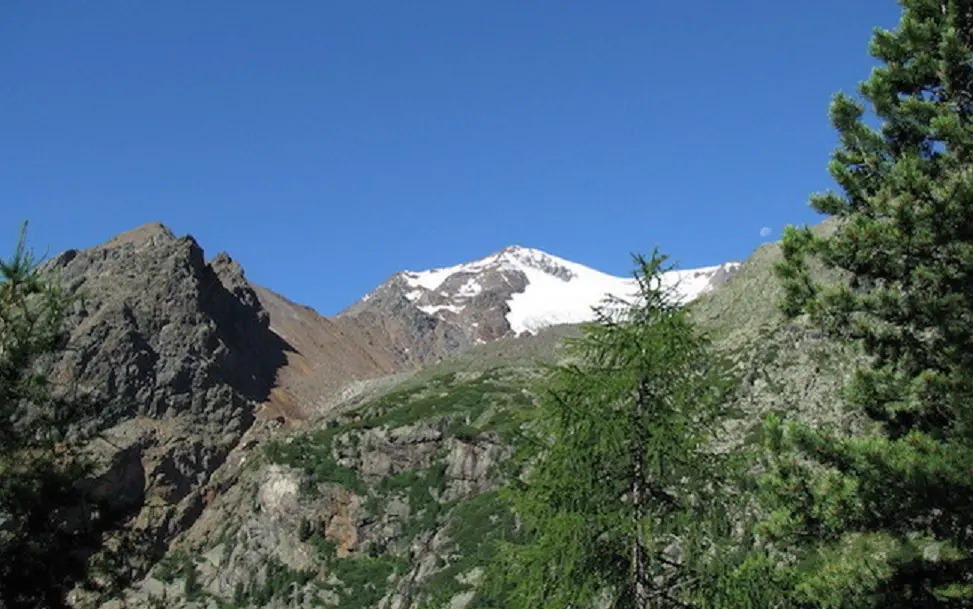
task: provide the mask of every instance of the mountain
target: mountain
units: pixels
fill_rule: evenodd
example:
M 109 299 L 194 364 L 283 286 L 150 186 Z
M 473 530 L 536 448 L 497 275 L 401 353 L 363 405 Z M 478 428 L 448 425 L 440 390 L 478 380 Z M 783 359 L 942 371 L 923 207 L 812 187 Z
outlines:
M 364 336 L 371 336 L 392 365 L 397 353 L 389 345 L 414 345 L 420 336 L 429 352 L 448 347 L 462 325 L 439 313 L 486 315 L 487 307 L 476 300 L 490 296 L 504 314 L 498 318 L 509 326 L 499 338 L 461 348 L 438 363 L 355 384 L 361 390 L 341 393 L 332 406 L 319 412 L 298 429 L 274 428 L 247 440 L 214 476 L 216 491 L 145 576 L 102 609 L 138 606 L 267 608 L 333 606 L 360 609 L 483 608 L 476 589 L 497 539 L 516 539 L 518 525 L 497 492 L 529 457 L 530 447 L 518 443 L 517 432 L 533 404 L 538 361 L 558 361 L 561 338 L 576 333 L 576 325 L 540 325 L 574 317 L 551 315 L 550 311 L 579 311 L 548 302 L 517 318 L 524 326 L 512 326 L 507 316 L 531 290 L 548 282 L 580 300 L 607 289 L 626 289 L 630 284 L 547 255 L 511 248 L 482 260 L 439 271 L 399 274 L 337 318 L 319 319 L 308 309 L 257 289 L 272 331 L 307 341 L 278 373 L 280 380 L 291 365 L 310 382 L 336 364 L 326 364 Z M 743 381 L 732 405 L 749 414 L 721 433 L 719 443 L 752 442 L 752 426 L 764 413 L 785 411 L 798 418 L 839 422 L 845 417 L 836 398 L 854 356 L 797 321 L 783 319 L 775 304 L 782 291 L 772 270 L 781 253 L 777 244 L 764 244 L 742 265 L 682 272 L 681 293 L 692 316 L 716 337 L 715 347 L 733 364 Z M 373 303 L 384 300 L 392 308 L 386 316 Z M 412 338 L 388 330 L 405 330 L 414 322 Z M 446 305 L 463 310 L 420 309 Z
M 378 312 L 392 318 L 407 312 L 414 317 L 421 313 L 452 329 L 457 342 L 464 345 L 488 342 L 502 337 L 535 334 L 541 329 L 560 324 L 577 324 L 592 319 L 592 307 L 600 305 L 606 296 L 629 297 L 638 290 L 633 279 L 613 276 L 539 250 L 520 246 L 510 246 L 481 259 L 448 267 L 424 271 L 401 271 L 338 316 L 344 318 L 355 317 L 367 312 Z M 674 289 L 678 299 L 685 303 L 725 283 L 741 265 L 737 262 L 728 262 L 720 265 L 694 269 L 669 271 L 664 282 Z
M 105 523 L 104 547 L 80 549 L 101 562 L 112 557 L 112 576 L 127 579 L 128 606 L 145 606 L 152 597 L 166 606 L 233 606 L 246 607 L 280 606 L 287 589 L 304 599 L 286 606 L 311 607 L 319 603 L 403 609 L 435 597 L 460 608 L 472 598 L 471 589 L 488 540 L 511 525 L 495 494 L 509 474 L 513 432 L 529 406 L 536 361 L 557 361 L 561 337 L 572 335 L 606 293 L 629 294 L 633 283 L 537 250 L 512 246 L 480 260 L 424 272 L 402 271 L 336 317 L 326 317 L 246 278 L 243 268 L 225 252 L 207 259 L 196 240 L 152 222 L 90 249 L 65 251 L 46 265 L 71 293 L 84 294 L 68 319 L 69 342 L 52 380 L 65 393 L 98 405 L 92 424 L 103 431 L 86 449 L 98 464 L 90 477 L 77 482 L 121 519 Z M 671 273 L 665 280 L 688 302 L 719 324 L 731 319 L 751 328 L 755 318 L 742 310 L 763 299 L 758 286 L 771 284 L 764 266 L 729 264 Z M 78 590 L 75 605 L 100 606 L 108 599 Z M 189 564 L 199 584 L 183 582 Z M 778 342 L 792 350 L 793 337 L 786 333 Z M 186 592 L 198 584 L 200 597 Z M 125 606 L 111 600 L 104 608 Z
M 192 524 L 215 494 L 215 476 L 244 442 L 268 432 L 268 421 L 256 416 L 262 403 L 271 402 L 277 372 L 286 362 L 285 353 L 293 348 L 269 329 L 269 319 L 238 265 L 224 253 L 206 262 L 201 248 L 191 236 L 178 237 L 162 224 L 151 223 L 126 232 L 95 248 L 66 251 L 47 262 L 41 271 L 55 273 L 66 291 L 84 296 L 71 307 L 66 325 L 68 344 L 52 375 L 54 387 L 74 403 L 93 404 L 93 417 L 85 425 L 102 430 L 86 449 L 97 465 L 90 478 L 78 482 L 89 490 L 92 503 L 121 521 L 108 523 L 97 509 L 84 513 L 86 525 L 112 528 L 105 545 L 119 550 L 123 560 L 112 569 L 113 577 L 137 577 L 151 566 L 172 540 Z M 100 548 L 78 548 L 80 552 L 99 554 Z

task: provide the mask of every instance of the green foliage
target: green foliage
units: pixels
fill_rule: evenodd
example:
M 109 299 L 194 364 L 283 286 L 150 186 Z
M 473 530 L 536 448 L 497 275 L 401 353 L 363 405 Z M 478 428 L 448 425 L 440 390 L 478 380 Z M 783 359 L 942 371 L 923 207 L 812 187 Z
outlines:
M 183 592 L 186 599 L 190 601 L 196 600 L 199 597 L 202 590 L 198 580 L 198 573 L 195 561 L 192 557 L 186 555 L 183 560 L 181 567 L 181 574 L 183 578 Z
M 418 385 L 396 390 L 362 406 L 353 413 L 354 419 L 344 423 L 332 420 L 325 428 L 312 433 L 293 436 L 285 440 L 275 440 L 267 445 L 266 454 L 270 462 L 284 464 L 301 470 L 306 474 L 303 489 L 310 496 L 319 483 L 339 484 L 361 495 L 367 495 L 369 490 L 354 469 L 340 465 L 334 457 L 335 440 L 346 436 L 356 446 L 360 432 L 377 427 L 395 428 L 448 417 L 446 435 L 469 440 L 489 431 L 507 438 L 515 437 L 524 416 L 517 411 L 531 402 L 530 396 L 524 393 L 515 372 L 496 367 L 464 379 L 460 379 L 455 371 L 435 376 L 425 385 Z M 418 473 L 407 474 L 399 484 L 404 488 L 412 485 Z M 392 490 L 388 485 L 396 482 L 382 482 L 379 492 L 386 495 Z M 501 409 L 505 416 L 491 418 L 487 414 Z
M 426 476 L 424 471 L 420 469 L 415 469 L 389 475 L 381 479 L 377 488 L 378 492 L 385 494 L 399 493 L 405 491 L 411 491 L 416 488 L 422 488 Z
M 439 462 L 427 468 L 420 468 L 389 475 L 383 478 L 375 488 L 367 505 L 370 512 L 377 513 L 382 509 L 382 504 L 394 496 L 402 496 L 407 500 L 410 510 L 410 516 L 403 526 L 401 533 L 401 538 L 410 539 L 421 533 L 432 529 L 440 516 L 448 508 L 437 499 L 445 489 L 446 480 L 445 476 L 446 464 Z
M 338 464 L 332 453 L 333 440 L 342 429 L 329 427 L 314 433 L 289 437 L 287 440 L 276 440 L 268 444 L 265 450 L 268 458 L 272 462 L 286 465 L 302 470 L 305 474 L 303 490 L 306 494 L 314 495 L 313 490 L 320 483 L 334 483 L 360 494 L 364 494 L 366 489 L 355 470 Z
M 706 450 L 726 414 L 721 406 L 733 385 L 711 353 L 706 339 L 676 303 L 672 293 L 659 286 L 665 257 L 655 255 L 649 260 L 638 257 L 635 275 L 641 291 L 633 302 L 612 299 L 597 311 L 597 321 L 585 326 L 581 337 L 568 343 L 572 363 L 551 367 L 542 384 L 537 418 L 531 430 L 535 444 L 545 449 L 521 482 L 515 481 L 506 493 L 522 522 L 526 543 L 503 542 L 486 594 L 494 606 L 536 608 L 592 605 L 608 598 L 614 607 L 669 606 L 688 599 L 706 560 L 714 558 L 715 545 L 724 532 L 719 499 L 723 492 L 724 457 Z
M 490 540 L 515 540 L 519 536 L 515 528 L 515 521 L 513 513 L 498 491 L 488 491 L 475 496 L 459 504 L 451 514 L 447 533 L 456 544 L 460 555 L 473 561 L 470 567 L 485 564 L 493 558 L 495 550 Z
M 75 482 L 87 475 L 91 468 L 76 450 L 81 436 L 78 424 L 90 412 L 90 408 L 55 397 L 48 375 L 52 364 L 65 345 L 64 319 L 72 300 L 61 289 L 52 272 L 41 272 L 38 261 L 26 244 L 26 223 L 12 257 L 0 262 L 0 523 L 0 605 L 10 608 L 64 606 L 66 593 L 76 584 L 86 580 L 88 564 L 77 548 L 98 548 L 102 529 L 119 516 L 86 498 Z
M 714 570 L 707 573 L 698 591 L 687 604 L 702 609 L 764 609 L 768 608 L 783 609 L 797 608 L 791 602 L 788 592 L 794 586 L 794 574 L 792 570 L 782 568 L 778 562 L 759 552 L 747 552 L 743 546 L 740 560 L 726 561 L 728 568 Z
M 830 192 L 812 197 L 813 208 L 836 219 L 833 235 L 789 227 L 782 242 L 784 259 L 777 269 L 785 288 L 783 311 L 791 317 L 803 313 L 831 337 L 860 345 L 869 360 L 857 370 L 847 393 L 848 405 L 877 424 L 879 431 L 848 437 L 840 429 L 810 428 L 769 420 L 764 491 L 771 514 L 761 531 L 796 558 L 790 564 L 801 572 L 792 589 L 794 601 L 813 607 L 958 607 L 973 604 L 973 422 L 973 229 L 973 7 L 969 0 L 903 0 L 901 21 L 895 30 L 875 30 L 869 50 L 882 63 L 859 88 L 880 126 L 868 125 L 865 104 L 840 93 L 831 104 L 831 119 L 841 138 L 828 169 L 844 193 Z M 849 278 L 846 283 L 823 284 L 813 279 L 809 262 L 813 259 Z
M 414 474 L 408 472 L 401 475 L 400 484 L 410 480 L 406 495 L 410 508 L 410 517 L 403 527 L 402 534 L 403 538 L 410 539 L 423 532 L 432 530 L 436 522 L 447 507 L 437 499 L 445 489 L 446 482 L 445 471 L 447 466 L 443 463 L 439 463 L 424 470 L 416 470 Z
M 299 571 L 292 569 L 272 556 L 265 564 L 265 577 L 262 584 L 248 588 L 239 586 L 234 593 L 235 603 L 243 605 L 247 603 L 251 606 L 264 606 L 274 599 L 287 599 L 298 589 L 314 579 L 314 571 Z
M 63 320 L 70 301 L 53 282 L 45 281 L 38 271 L 38 263 L 26 244 L 26 223 L 13 255 L 9 260 L 0 261 L 0 357 L 0 444 L 5 456 L 30 448 L 50 448 L 64 430 L 65 414 L 47 406 L 50 400 L 50 388 L 44 368 L 50 357 L 64 346 Z
M 158 561 L 154 575 L 159 580 L 165 583 L 171 583 L 180 576 L 180 571 L 188 557 L 184 551 L 178 550 L 173 550 L 165 555 Z
M 382 427 L 392 429 L 424 422 L 444 424 L 444 436 L 471 440 L 488 433 L 514 441 L 525 418 L 524 407 L 532 403 L 531 393 L 524 391 L 523 373 L 502 367 L 468 373 L 449 372 L 432 376 L 426 384 L 407 386 L 366 403 L 318 431 L 270 443 L 266 453 L 270 461 L 299 468 L 306 473 L 309 489 L 321 482 L 339 483 L 367 497 L 366 510 L 378 515 L 387 501 L 399 496 L 408 502 L 410 515 L 403 523 L 399 538 L 408 540 L 445 525 L 459 548 L 456 558 L 421 588 L 439 600 L 448 601 L 451 592 L 463 588 L 455 576 L 475 567 L 488 565 L 493 556 L 493 540 L 513 537 L 513 518 L 508 507 L 493 492 L 464 501 L 443 502 L 438 499 L 446 489 L 446 465 L 439 455 L 433 455 L 430 466 L 391 474 L 367 485 L 351 468 L 341 468 L 334 459 L 334 450 L 339 444 L 361 449 L 351 438 L 360 438 L 367 429 Z M 335 544 L 322 536 L 310 522 L 299 525 L 298 535 L 316 548 L 320 562 L 328 567 L 328 574 L 341 580 L 341 585 L 319 584 L 340 594 L 342 606 L 370 607 L 387 592 L 386 578 L 394 571 L 405 567 L 388 555 L 336 558 Z
M 315 531 L 308 537 L 308 542 L 316 549 L 318 557 L 322 563 L 329 564 L 335 559 L 337 552 L 337 543 L 332 540 L 328 539 L 319 531 Z
M 508 377 L 514 372 L 500 367 L 495 367 L 461 380 L 456 373 L 447 373 L 433 377 L 426 388 L 417 387 L 391 393 L 363 407 L 360 411 L 363 421 L 370 427 L 383 425 L 393 428 L 446 416 L 451 417 L 450 435 L 473 435 L 482 430 L 473 425 L 488 409 L 499 406 L 522 406 L 529 403 L 529 399 L 520 390 L 519 384 Z M 505 431 L 501 423 L 498 430 Z
M 470 584 L 462 583 L 458 577 L 470 573 L 475 569 L 488 569 L 496 559 L 496 553 L 500 542 L 522 541 L 517 529 L 514 514 L 499 492 L 490 490 L 460 503 L 449 514 L 446 534 L 455 542 L 455 552 L 450 556 L 448 564 L 433 576 L 424 587 L 427 591 L 426 605 L 433 607 L 447 606 L 453 596 L 471 588 Z M 474 596 L 469 609 L 489 605 L 489 597 Z
M 377 606 L 382 597 L 388 592 L 390 577 L 403 570 L 406 566 L 401 559 L 386 555 L 376 557 L 365 555 L 335 560 L 330 572 L 342 582 L 338 586 L 325 585 L 339 594 L 341 607 L 351 609 L 367 609 Z

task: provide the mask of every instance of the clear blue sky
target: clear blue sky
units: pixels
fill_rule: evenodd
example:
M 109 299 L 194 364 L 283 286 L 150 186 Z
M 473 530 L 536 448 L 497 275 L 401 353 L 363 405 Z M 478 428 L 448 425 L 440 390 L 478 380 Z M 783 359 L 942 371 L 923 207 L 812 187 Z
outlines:
M 660 246 L 686 268 L 746 257 L 762 240 L 759 231 L 819 219 L 807 206 L 807 194 L 831 185 L 825 166 L 836 139 L 827 119 L 827 103 L 836 89 L 852 90 L 871 68 L 866 46 L 873 26 L 894 26 L 899 10 L 894 0 L 580 1 L 543 2 L 530 0 L 368 2 L 167 0 L 163 2 L 6 0 L 0 3 L 0 240 L 11 248 L 20 219 L 31 220 L 31 242 L 39 249 L 85 248 L 147 221 L 160 220 L 179 234 L 193 234 L 211 257 L 223 249 L 241 261 L 251 279 L 329 314 L 341 309 L 401 268 L 422 269 L 480 257 L 510 244 L 531 245 L 617 275 L 629 271 L 629 252 Z

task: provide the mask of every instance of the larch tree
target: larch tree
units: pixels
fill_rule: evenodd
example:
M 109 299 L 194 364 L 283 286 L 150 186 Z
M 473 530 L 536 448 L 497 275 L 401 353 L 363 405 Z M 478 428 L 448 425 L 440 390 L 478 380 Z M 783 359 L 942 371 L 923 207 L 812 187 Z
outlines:
M 494 596 L 497 606 L 541 608 L 588 607 L 638 608 L 690 606 L 709 564 L 720 559 L 715 547 L 726 534 L 727 520 L 721 506 L 724 456 L 712 449 L 712 440 L 721 428 L 726 394 L 733 386 L 719 361 L 712 354 L 706 337 L 692 322 L 663 278 L 665 257 L 654 253 L 650 259 L 636 256 L 637 293 L 630 299 L 611 298 L 597 310 L 597 320 L 583 326 L 581 337 L 569 342 L 568 363 L 551 367 L 543 380 L 532 436 L 541 449 L 520 480 L 513 483 L 508 493 L 523 530 L 523 542 L 502 545 L 496 571 L 505 574 L 494 587 L 504 591 Z

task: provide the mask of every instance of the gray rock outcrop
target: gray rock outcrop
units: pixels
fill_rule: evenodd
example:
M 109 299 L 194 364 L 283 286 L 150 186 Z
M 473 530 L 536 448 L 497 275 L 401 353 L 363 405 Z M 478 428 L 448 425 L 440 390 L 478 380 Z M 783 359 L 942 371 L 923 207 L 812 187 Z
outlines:
M 245 278 L 242 269 L 225 253 L 206 263 L 201 247 L 190 237 L 177 237 L 162 224 L 148 224 L 85 251 L 69 250 L 50 260 L 43 270 L 58 274 L 65 289 L 79 297 L 68 318 L 69 342 L 53 376 L 61 393 L 96 406 L 90 426 L 105 429 L 86 449 L 97 465 L 92 479 L 81 482 L 111 510 L 130 514 L 115 537 L 139 540 L 125 565 L 134 577 L 144 572 L 172 538 L 192 524 L 209 500 L 205 491 L 210 478 L 254 423 L 254 407 L 268 399 L 279 367 L 283 366 L 288 345 L 269 329 L 269 319 Z

